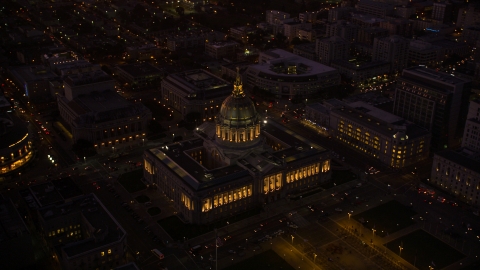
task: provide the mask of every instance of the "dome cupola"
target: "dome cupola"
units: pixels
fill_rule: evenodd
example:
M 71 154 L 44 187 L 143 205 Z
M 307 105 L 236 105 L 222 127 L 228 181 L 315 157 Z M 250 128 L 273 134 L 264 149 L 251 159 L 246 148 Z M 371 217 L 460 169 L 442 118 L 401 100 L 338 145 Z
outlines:
M 239 72 L 239 68 L 237 66 L 237 76 L 234 84 L 234 88 L 231 95 L 225 99 L 221 106 L 220 112 L 216 119 L 216 141 L 221 144 L 231 146 L 247 146 L 255 144 L 259 141 L 260 129 L 260 120 L 254 104 L 244 93 L 242 83 Z

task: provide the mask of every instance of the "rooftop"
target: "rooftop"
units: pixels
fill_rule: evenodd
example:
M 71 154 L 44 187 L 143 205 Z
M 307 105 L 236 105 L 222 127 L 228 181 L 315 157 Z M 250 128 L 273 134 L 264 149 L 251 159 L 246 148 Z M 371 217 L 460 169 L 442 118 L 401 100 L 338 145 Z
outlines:
M 108 75 L 108 74 L 101 70 L 98 70 L 90 72 L 77 74 L 68 75 L 64 82 L 72 86 L 79 86 L 84 85 L 101 82 L 114 80 Z
M 38 210 L 43 219 L 47 221 L 51 219 L 56 219 L 62 216 L 66 218 L 71 218 L 71 215 L 77 214 L 83 216 L 82 220 L 88 224 L 88 226 L 84 226 L 85 230 L 91 230 L 89 234 L 84 235 L 90 235 L 89 238 L 74 242 L 69 243 L 61 247 L 65 253 L 69 258 L 79 255 L 83 253 L 92 251 L 103 246 L 119 241 L 126 236 L 126 233 L 122 227 L 113 217 L 98 198 L 93 194 L 89 194 L 75 199 L 68 203 L 44 207 Z M 64 215 L 69 212 L 68 216 Z
M 253 149 L 239 150 L 241 156 L 236 164 L 228 165 L 209 170 L 193 159 L 189 153 L 191 151 L 200 150 L 204 150 L 204 139 L 208 141 L 208 133 L 199 133 L 202 138 L 197 138 L 147 150 L 187 184 L 196 190 L 207 188 L 219 184 L 238 179 L 246 178 L 250 178 L 252 173 L 267 171 L 274 168 L 282 169 L 282 162 L 288 163 L 295 162 L 304 158 L 310 157 L 314 154 L 325 152 L 324 148 L 311 142 L 278 124 L 271 121 L 262 128 L 262 134 L 270 139 L 275 140 L 285 146 L 281 150 L 275 151 L 266 145 L 258 151 Z
M 183 91 L 188 96 L 192 97 L 203 91 L 228 91 L 225 93 L 231 93 L 232 85 L 228 82 L 204 70 L 200 69 L 196 69 L 168 75 L 164 80 L 165 82 L 173 85 L 179 90 Z
M 56 204 L 63 203 L 77 197 L 82 195 L 83 193 L 70 177 L 67 177 L 47 182 L 32 186 L 29 189 L 30 193 L 33 197 L 40 207 L 43 207 Z
M 13 76 L 14 76 L 18 79 L 24 82 L 27 82 L 43 80 L 48 80 L 53 79 L 57 77 L 57 75 L 43 66 L 37 65 L 39 66 L 30 66 L 12 67 L 10 70 Z
M 1 196 L 0 197 L 0 244 L 3 242 L 8 241 L 28 232 L 26 225 L 20 215 L 12 201 Z
M 459 148 L 461 149 L 453 150 L 447 150 L 435 153 L 435 155 L 437 155 L 451 161 L 464 167 L 467 169 L 477 173 L 480 173 L 480 161 L 475 154 L 472 154 L 472 152 L 465 148 Z
M 118 66 L 117 69 L 120 69 L 129 74 L 133 77 L 138 77 L 154 75 L 159 75 L 163 74 L 162 70 L 148 63 L 141 63 L 139 64 L 129 64 Z
M 230 181 L 238 178 L 245 177 L 249 175 L 247 171 L 237 165 L 230 165 L 211 170 L 208 170 L 203 166 L 189 156 L 186 152 L 195 149 L 203 149 L 203 140 L 199 138 L 176 143 L 165 146 L 147 150 L 157 157 L 165 166 L 169 167 L 171 171 L 181 178 L 194 189 L 198 190 L 217 184 L 221 184 L 227 180 Z
M 434 70 L 419 66 L 414 66 L 416 67 L 405 68 L 402 73 L 401 79 L 405 79 L 410 80 L 422 85 L 433 87 L 439 90 L 447 90 L 447 89 L 443 89 L 437 88 L 441 85 L 448 86 L 454 86 L 458 84 L 463 84 L 467 82 L 466 80 L 453 76 L 448 73 L 444 72 L 438 72 Z M 448 87 L 449 91 L 453 91 L 454 90 Z
M 97 123 L 135 116 L 148 112 L 148 108 L 141 103 L 133 103 L 127 100 L 114 91 L 108 90 L 100 92 L 93 92 L 87 95 L 80 95 L 68 103 L 68 106 L 80 116 L 83 123 Z
M 398 132 L 398 127 L 406 128 L 405 133 L 408 137 L 414 138 L 426 135 L 430 133 L 426 129 L 422 128 L 399 117 L 377 108 L 362 101 L 359 101 L 348 104 L 344 107 L 335 108 L 332 112 L 348 119 L 354 119 L 355 122 L 367 127 L 370 129 L 386 136 L 392 136 Z
M 220 48 L 228 46 L 239 46 L 240 44 L 234 41 L 219 41 L 217 42 L 209 42 L 205 43 L 206 46 L 210 46 L 216 48 Z
M 386 97 L 384 96 L 374 92 L 367 92 L 365 93 L 357 94 L 343 99 L 344 102 L 349 103 L 355 102 L 358 101 L 362 101 L 370 105 L 374 106 L 378 106 L 387 103 L 393 102 L 392 98 Z
M 375 68 L 380 66 L 389 65 L 389 62 L 385 61 L 377 60 L 379 61 L 368 61 L 370 62 L 351 60 L 337 60 L 333 61 L 332 66 L 335 65 L 354 70 L 363 70 L 371 68 Z
M 249 68 L 255 69 L 260 71 L 266 75 L 275 75 L 282 74 L 282 76 L 300 77 L 304 76 L 306 77 L 336 71 L 336 69 L 330 67 L 308 59 L 294 54 L 281 49 L 276 49 L 268 51 L 261 53 L 260 58 L 267 56 L 268 60 L 264 63 L 253 65 Z M 292 67 L 296 65 L 296 72 L 288 74 L 284 72 L 284 67 Z

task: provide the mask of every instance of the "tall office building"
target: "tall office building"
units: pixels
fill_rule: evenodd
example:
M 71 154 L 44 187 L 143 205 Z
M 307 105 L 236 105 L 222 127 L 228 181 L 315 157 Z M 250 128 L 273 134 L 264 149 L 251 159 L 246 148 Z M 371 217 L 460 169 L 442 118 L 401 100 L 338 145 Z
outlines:
M 462 142 L 462 147 L 467 147 L 473 150 L 480 152 L 480 100 L 474 100 L 470 102 L 467 117 Z
M 316 40 L 316 52 L 319 62 L 326 65 L 330 65 L 332 61 L 337 60 L 344 60 L 348 59 L 349 47 L 350 46 L 349 42 L 342 38 L 338 36 L 334 36 L 329 38 Z
M 393 35 L 393 36 L 381 38 L 374 38 L 373 53 L 372 60 L 376 61 L 379 60 L 390 62 L 390 72 L 392 73 L 401 72 L 403 68 L 407 67 L 407 63 L 409 44 L 409 40 L 400 36 Z
M 440 2 L 436 3 L 436 2 L 433 3 L 432 18 L 434 20 L 440 21 L 446 23 L 452 22 L 452 18 L 453 8 L 452 4 L 448 1 L 444 1 L 446 2 Z
M 395 97 L 393 113 L 428 129 L 432 134 L 431 149 L 441 149 L 450 147 L 456 144 L 465 122 L 468 105 L 468 98 L 471 82 L 451 75 L 422 67 L 418 66 L 404 69 L 402 75 L 398 80 L 395 92 Z

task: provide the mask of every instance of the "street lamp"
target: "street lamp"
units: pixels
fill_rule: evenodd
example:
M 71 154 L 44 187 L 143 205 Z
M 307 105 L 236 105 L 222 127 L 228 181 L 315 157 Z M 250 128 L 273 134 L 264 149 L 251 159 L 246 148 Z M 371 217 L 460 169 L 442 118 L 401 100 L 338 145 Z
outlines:
M 316 261 L 317 254 L 313 253 L 314 257 L 314 265 L 315 263 L 315 259 Z
M 372 228 L 372 233 L 373 237 L 376 231 L 376 229 Z
M 293 244 L 294 236 L 292 235 L 291 234 L 292 242 L 292 246 Z
M 399 246 L 399 254 L 401 257 L 401 252 L 404 248 L 401 246 Z M 432 269 L 433 269 L 433 268 L 432 267 Z
M 348 213 L 349 220 L 350 220 L 351 214 L 352 213 Z
M 116 147 L 112 146 L 112 151 L 114 155 L 115 152 L 115 148 Z
M 144 146 L 144 138 L 142 138 L 142 146 Z
M 86 157 L 84 155 L 84 162 L 86 165 Z

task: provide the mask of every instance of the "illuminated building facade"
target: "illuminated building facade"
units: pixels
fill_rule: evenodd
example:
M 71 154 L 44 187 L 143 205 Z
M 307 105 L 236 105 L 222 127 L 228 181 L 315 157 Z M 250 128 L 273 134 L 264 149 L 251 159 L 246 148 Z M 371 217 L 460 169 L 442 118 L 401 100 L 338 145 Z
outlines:
M 274 123 L 268 123 L 259 116 L 252 101 L 244 93 L 238 72 L 232 94 L 225 99 L 214 122 L 206 122 L 199 126 L 195 138 L 166 146 L 151 149 L 144 151 L 144 176 L 147 181 L 158 186 L 158 190 L 171 199 L 179 214 L 190 223 L 207 224 L 286 197 L 294 196 L 304 191 L 319 188 L 319 184 L 330 180 L 330 160 L 328 151 L 317 145 L 302 138 L 281 126 Z
M 346 103 L 336 100 L 327 100 L 324 105 L 317 104 L 309 106 L 308 113 L 305 115 L 310 118 L 312 122 L 318 120 L 324 121 L 318 125 L 322 126 L 327 124 L 326 130 L 336 139 L 365 154 L 371 156 L 392 167 L 401 168 L 415 163 L 428 157 L 431 135 L 426 129 L 418 126 L 399 117 L 382 110 L 362 101 L 358 101 L 350 103 Z
M 8 113 L 8 111 L 4 111 L 4 108 L 10 108 L 10 103 L 6 100 L 4 96 L 0 96 L 0 171 L 0 175 L 10 173 L 20 168 L 31 160 L 34 155 L 31 135 L 29 133 L 26 124 L 12 113 Z
M 462 148 L 455 150 L 447 150 L 435 153 L 433 160 L 430 183 L 445 191 L 474 206 L 479 207 L 480 203 L 479 194 L 480 196 L 480 161 L 478 153 L 466 148 Z
M 100 152 L 112 151 L 114 153 L 119 149 L 129 146 L 143 144 L 146 137 L 146 132 L 147 126 L 152 117 L 151 111 L 141 103 L 133 103 L 122 97 L 113 90 L 113 82 L 103 70 L 95 73 L 73 75 L 68 77 L 65 81 L 65 96 L 59 95 L 58 100 L 59 111 L 61 116 L 70 127 L 73 137 L 74 142 L 83 139 L 92 142 L 95 148 Z

